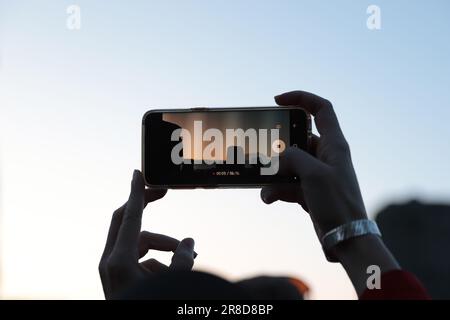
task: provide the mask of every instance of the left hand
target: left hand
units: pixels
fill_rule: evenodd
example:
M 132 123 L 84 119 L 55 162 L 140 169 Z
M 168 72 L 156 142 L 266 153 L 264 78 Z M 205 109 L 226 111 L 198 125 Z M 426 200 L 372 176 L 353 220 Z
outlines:
M 122 297 L 129 288 L 136 283 L 146 279 L 151 274 L 155 272 L 175 270 L 192 270 L 195 255 L 194 248 L 194 240 L 190 238 L 180 241 L 164 235 L 140 231 L 143 210 L 148 203 L 162 198 L 166 193 L 168 189 L 145 189 L 142 173 L 136 170 L 133 175 L 130 195 L 127 203 L 115 211 L 113 215 L 104 251 L 99 264 L 99 271 L 106 299 L 116 299 Z M 153 258 L 140 263 L 138 262 L 150 249 L 174 252 L 170 266 L 166 266 Z

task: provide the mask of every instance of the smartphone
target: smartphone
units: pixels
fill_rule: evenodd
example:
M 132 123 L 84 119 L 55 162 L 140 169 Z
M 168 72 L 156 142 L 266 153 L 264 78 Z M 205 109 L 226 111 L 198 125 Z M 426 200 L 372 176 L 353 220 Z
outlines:
M 150 110 L 143 116 L 142 127 L 142 169 L 147 186 L 178 189 L 185 188 L 250 188 L 279 183 L 296 183 L 296 177 L 285 177 L 278 172 L 280 157 L 289 145 L 308 151 L 311 134 L 311 117 L 305 110 L 299 107 L 276 107 L 215 108 L 166 109 Z

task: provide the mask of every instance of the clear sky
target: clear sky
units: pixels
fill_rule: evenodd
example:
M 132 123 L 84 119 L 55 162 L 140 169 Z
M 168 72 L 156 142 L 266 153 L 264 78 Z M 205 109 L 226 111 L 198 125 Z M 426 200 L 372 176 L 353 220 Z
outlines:
M 274 95 L 295 89 L 311 91 L 332 100 L 350 144 L 366 205 L 371 216 L 388 203 L 418 197 L 426 201 L 449 201 L 449 191 L 450 85 L 449 1 L 363 0 L 319 1 L 158 1 L 42 0 L 38 1 L 0 0 L 0 159 L 2 266 L 1 289 L 4 297 L 41 298 L 103 298 L 97 268 L 112 212 L 126 200 L 133 168 L 140 168 L 140 143 L 141 117 L 150 107 L 237 106 L 272 105 Z M 232 279 L 258 274 L 290 274 L 304 279 L 312 288 L 312 298 L 355 298 L 342 267 L 326 262 L 307 216 L 296 205 L 279 203 L 267 207 L 259 200 L 259 190 L 191 191 L 170 191 L 166 198 L 147 207 L 143 225 L 145 229 L 181 238 L 190 236 L 196 239 L 197 268 L 218 273 Z M 81 7 L 81 30 L 68 30 L 66 7 L 75 3 Z M 366 8 L 372 4 L 381 7 L 381 30 L 368 30 Z M 164 261 L 169 261 L 171 255 L 157 254 Z

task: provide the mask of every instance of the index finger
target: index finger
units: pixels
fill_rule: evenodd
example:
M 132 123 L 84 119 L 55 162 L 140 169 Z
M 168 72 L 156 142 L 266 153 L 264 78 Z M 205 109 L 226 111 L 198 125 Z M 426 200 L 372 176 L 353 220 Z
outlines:
M 170 251 L 175 252 L 179 245 L 180 241 L 174 238 L 161 234 L 153 233 L 146 231 L 141 231 L 139 239 L 139 258 L 142 258 L 150 249 L 162 251 Z M 197 258 L 197 254 L 194 250 L 194 258 Z
M 147 253 L 149 249 L 164 251 L 175 251 L 179 245 L 180 241 L 171 237 L 164 235 L 150 232 L 146 231 L 142 231 L 140 234 L 139 243 L 139 257 L 143 257 Z
M 116 240 L 115 248 L 121 252 L 132 252 L 136 253 L 141 226 L 142 215 L 145 204 L 145 186 L 141 171 L 135 170 L 133 174 L 133 179 L 131 185 L 131 192 L 124 211 L 121 225 Z
M 292 106 L 297 105 L 303 108 L 313 115 L 316 126 L 321 136 L 328 137 L 343 137 L 337 117 L 332 106 L 331 102 L 323 98 L 308 92 L 302 91 L 293 91 L 291 92 L 284 93 L 275 97 L 275 101 L 282 106 Z

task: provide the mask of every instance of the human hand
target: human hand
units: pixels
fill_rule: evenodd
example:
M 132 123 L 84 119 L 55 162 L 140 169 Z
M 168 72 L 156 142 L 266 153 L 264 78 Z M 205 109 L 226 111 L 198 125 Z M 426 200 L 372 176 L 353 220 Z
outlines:
M 291 184 L 268 186 L 261 189 L 261 197 L 265 203 L 269 204 L 279 200 L 299 203 L 309 213 L 315 228 L 316 233 L 320 240 L 325 233 L 336 227 L 350 222 L 354 220 L 367 219 L 367 215 L 354 169 L 351 158 L 349 146 L 340 128 L 337 118 L 329 101 L 310 93 L 299 91 L 294 91 L 275 97 L 276 102 L 282 106 L 297 105 L 302 107 L 313 115 L 320 137 L 313 137 L 311 154 L 297 148 L 290 148 L 286 150 L 285 155 L 280 157 L 280 174 L 295 176 L 299 177 L 299 182 L 296 186 Z M 341 243 L 333 249 L 333 254 L 343 266 L 350 278 L 358 294 L 361 295 L 366 289 L 367 267 L 371 265 L 377 265 L 382 272 L 401 268 L 384 244 L 381 238 L 373 235 L 360 236 Z
M 314 225 L 319 239 L 328 231 L 338 226 L 355 220 L 367 218 L 366 212 L 355 172 L 352 163 L 349 146 L 341 130 L 331 103 L 327 100 L 313 94 L 301 91 L 293 91 L 275 97 L 276 102 L 281 106 L 300 106 L 313 115 L 320 137 L 314 136 L 312 143 L 312 155 L 298 148 L 291 147 L 287 149 L 284 155 L 280 157 L 280 174 L 295 176 L 301 181 L 296 185 L 289 184 L 266 186 L 261 191 L 261 197 L 264 202 L 269 204 L 279 200 L 299 203 L 309 213 Z
M 106 299 L 116 299 L 122 297 L 127 290 L 137 283 L 144 280 L 152 273 L 171 270 L 192 270 L 195 255 L 194 248 L 194 240 L 190 238 L 180 241 L 164 235 L 140 231 L 143 210 L 147 204 L 163 197 L 166 193 L 167 189 L 145 189 L 142 173 L 136 170 L 133 175 L 130 194 L 128 202 L 114 212 L 108 234 L 105 248 L 99 264 L 99 271 Z M 146 255 L 150 249 L 164 251 L 174 251 L 170 266 L 166 266 L 154 259 L 149 259 L 139 264 L 139 259 Z

